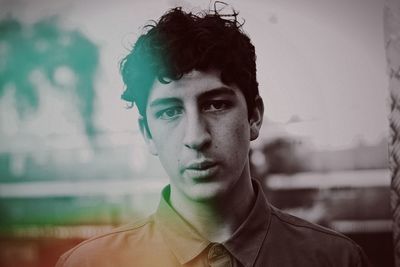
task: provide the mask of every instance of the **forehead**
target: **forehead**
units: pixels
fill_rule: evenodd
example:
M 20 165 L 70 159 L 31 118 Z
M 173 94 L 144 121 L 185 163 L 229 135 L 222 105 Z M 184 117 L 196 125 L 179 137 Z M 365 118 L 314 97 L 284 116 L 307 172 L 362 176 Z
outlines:
M 220 73 L 216 71 L 206 71 L 208 72 L 198 71 L 195 70 L 184 75 L 183 75 L 181 79 L 165 84 L 163 84 L 156 80 L 150 92 L 147 104 L 148 108 L 153 103 L 159 99 L 172 98 L 176 98 L 183 101 L 197 99 L 201 96 L 205 95 L 212 91 L 217 91 L 221 92 L 223 87 L 227 91 L 231 91 L 231 93 L 236 94 L 240 93 L 240 91 L 236 86 L 232 85 L 227 85 L 222 82 L 220 78 Z

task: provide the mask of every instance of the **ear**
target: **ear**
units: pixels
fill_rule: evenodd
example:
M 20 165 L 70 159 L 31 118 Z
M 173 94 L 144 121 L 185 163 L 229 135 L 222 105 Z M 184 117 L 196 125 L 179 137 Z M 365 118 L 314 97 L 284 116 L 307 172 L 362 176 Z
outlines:
M 264 110 L 264 106 L 262 98 L 258 95 L 255 99 L 255 103 L 250 117 L 249 119 L 250 127 L 250 140 L 252 141 L 256 139 L 259 135 L 259 131 L 260 131 L 263 119 Z
M 141 116 L 140 117 L 138 120 L 139 127 L 142 135 L 146 143 L 150 153 L 154 155 L 158 155 L 158 153 L 155 145 L 150 132 L 148 126 L 146 119 Z

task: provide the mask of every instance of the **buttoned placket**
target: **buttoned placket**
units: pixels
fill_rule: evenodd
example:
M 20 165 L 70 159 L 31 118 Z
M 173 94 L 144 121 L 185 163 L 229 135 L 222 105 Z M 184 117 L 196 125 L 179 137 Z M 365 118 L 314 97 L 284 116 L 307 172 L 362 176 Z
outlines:
M 231 257 L 230 253 L 226 250 L 222 244 L 215 243 L 214 242 L 209 249 L 208 254 L 208 261 L 210 266 L 213 267 L 232 267 L 234 266 L 232 257 Z

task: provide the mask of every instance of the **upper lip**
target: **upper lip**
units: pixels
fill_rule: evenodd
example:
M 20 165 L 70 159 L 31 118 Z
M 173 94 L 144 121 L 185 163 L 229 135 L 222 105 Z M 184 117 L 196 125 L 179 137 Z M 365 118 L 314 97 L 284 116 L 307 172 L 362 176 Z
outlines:
M 216 162 L 211 160 L 199 160 L 201 161 L 196 161 L 190 162 L 190 163 L 186 165 L 185 169 L 203 170 L 213 167 L 215 164 L 216 166 Z

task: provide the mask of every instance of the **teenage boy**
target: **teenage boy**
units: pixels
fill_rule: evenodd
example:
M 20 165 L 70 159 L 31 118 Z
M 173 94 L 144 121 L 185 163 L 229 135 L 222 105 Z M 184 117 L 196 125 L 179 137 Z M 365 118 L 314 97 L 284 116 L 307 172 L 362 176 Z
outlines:
M 166 13 L 139 38 L 131 51 L 121 63 L 121 72 L 126 88 L 122 97 L 136 105 L 140 114 L 139 124 L 143 136 L 151 153 L 158 156 L 170 179 L 170 185 L 164 188 L 157 212 L 147 218 L 119 228 L 111 232 L 88 240 L 63 255 L 57 266 L 89 266 L 93 267 L 118 266 L 278 266 L 336 267 L 368 266 L 364 253 L 352 240 L 335 232 L 284 213 L 270 205 L 264 196 L 260 184 L 251 179 L 249 167 L 249 143 L 258 137 L 263 117 L 263 101 L 259 95 L 256 75 L 255 50 L 248 36 L 244 33 L 235 13 L 231 16 L 221 15 L 216 11 L 199 14 L 186 13 L 180 8 L 174 8 Z

